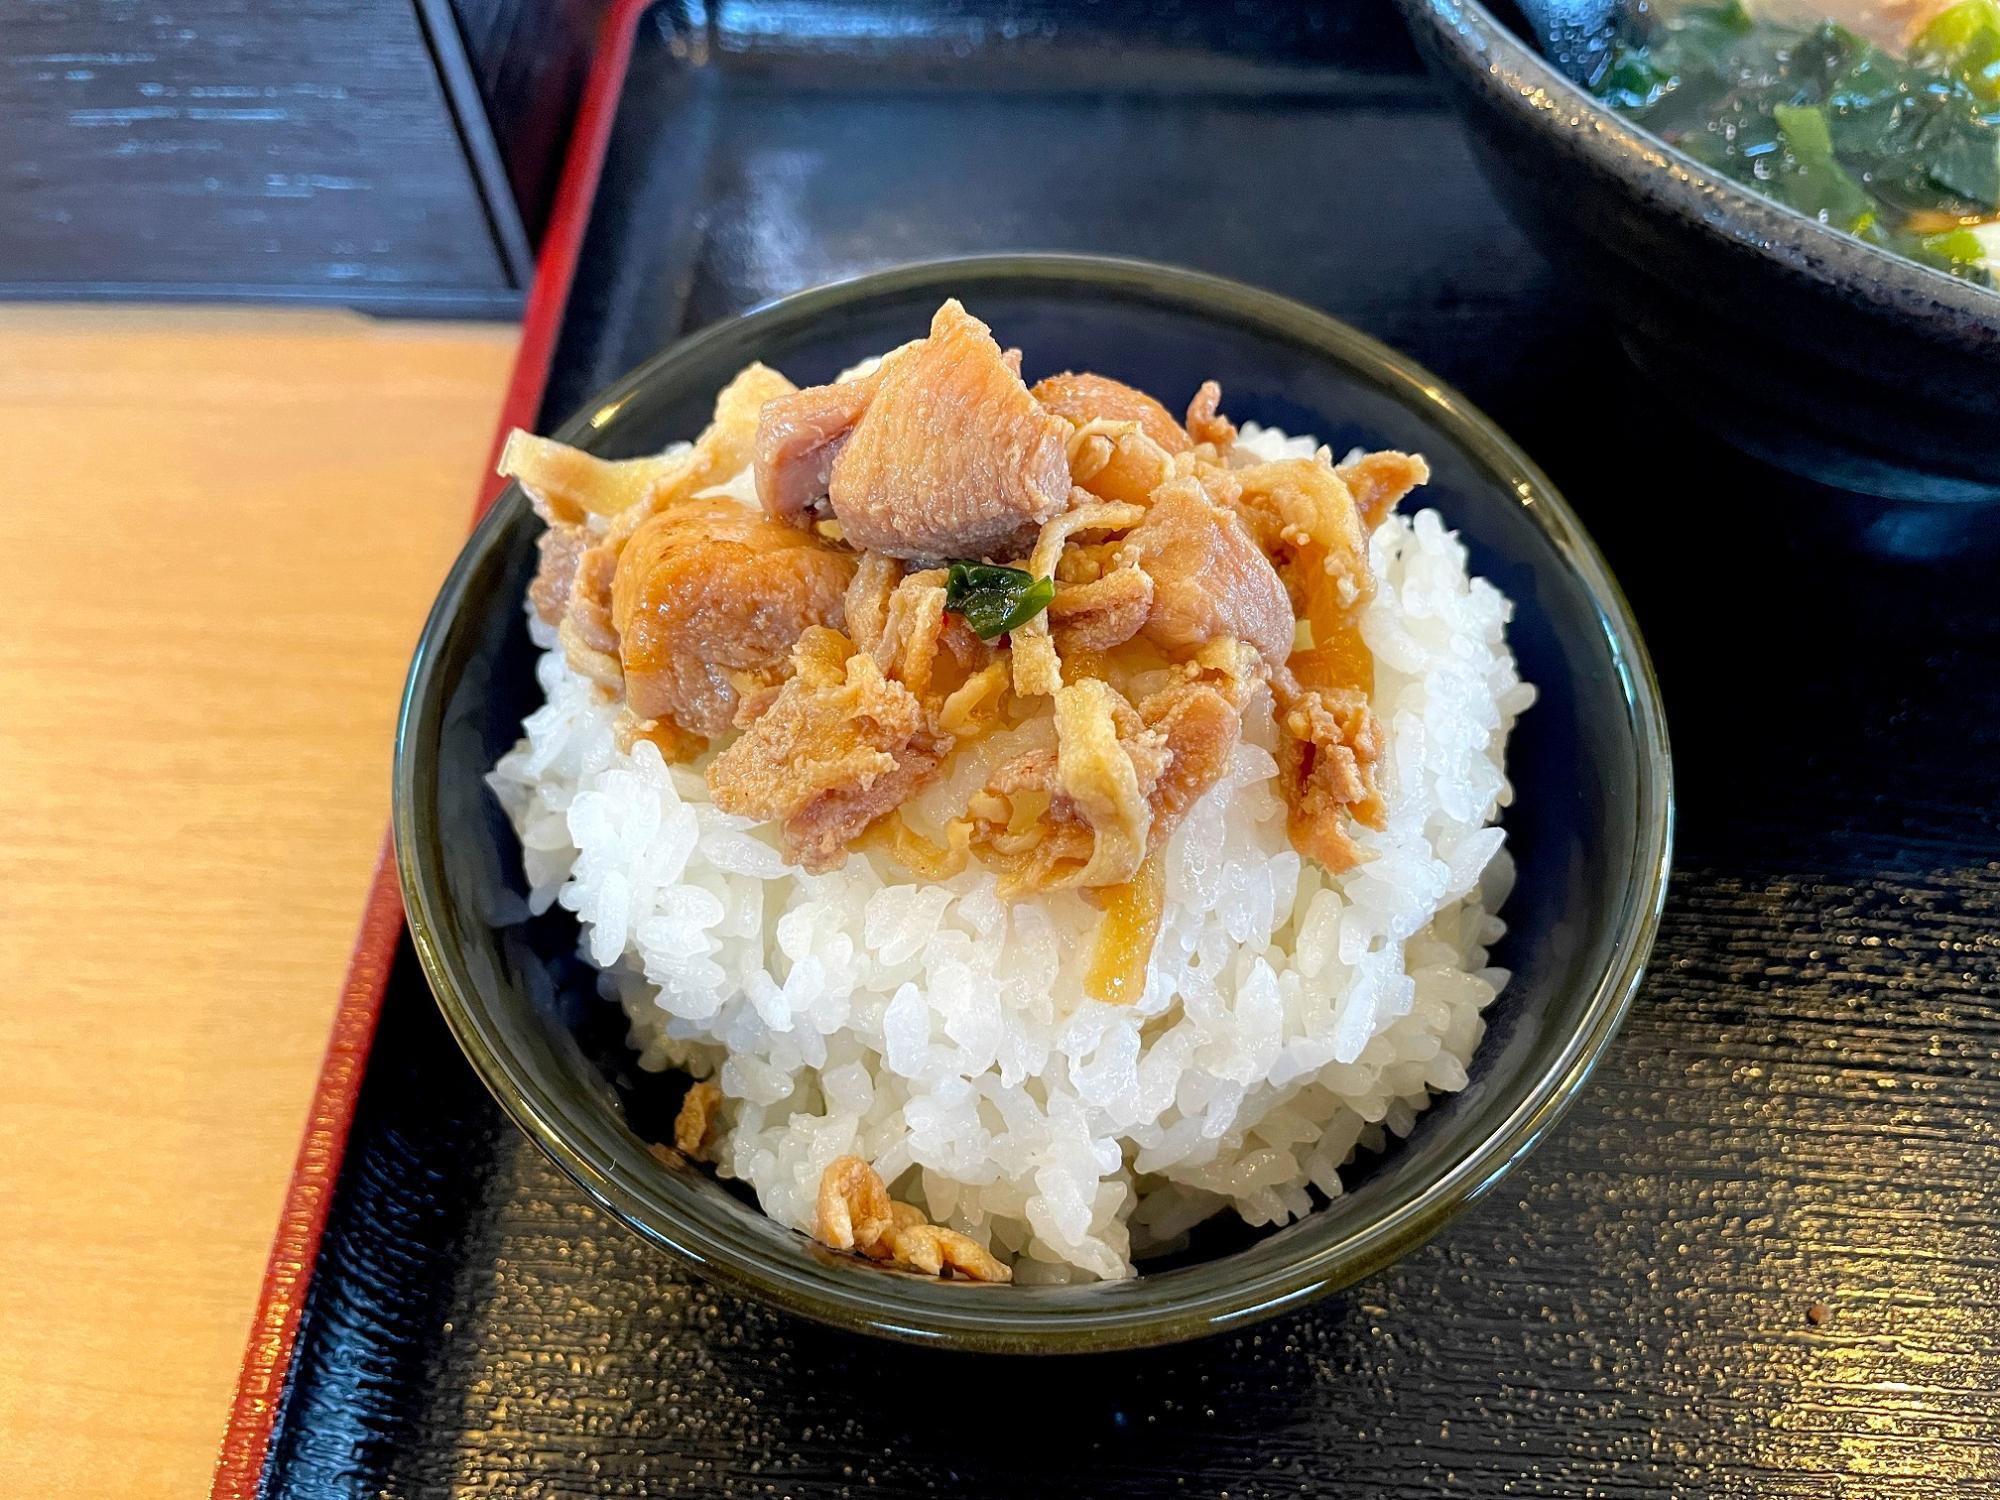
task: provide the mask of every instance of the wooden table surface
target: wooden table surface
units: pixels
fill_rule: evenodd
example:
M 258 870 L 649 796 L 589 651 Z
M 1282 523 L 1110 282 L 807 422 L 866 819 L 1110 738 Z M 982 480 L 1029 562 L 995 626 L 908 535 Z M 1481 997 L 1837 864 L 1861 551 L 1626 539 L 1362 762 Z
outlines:
M 416 627 L 465 528 L 515 342 L 511 327 L 380 323 L 341 314 L 19 309 L 0 310 L 0 590 L 9 624 L 0 644 L 0 879 L 9 893 L 0 956 L 11 990 L 0 1025 L 0 1495 L 191 1495 L 204 1488 L 365 885 L 385 827 L 392 713 Z

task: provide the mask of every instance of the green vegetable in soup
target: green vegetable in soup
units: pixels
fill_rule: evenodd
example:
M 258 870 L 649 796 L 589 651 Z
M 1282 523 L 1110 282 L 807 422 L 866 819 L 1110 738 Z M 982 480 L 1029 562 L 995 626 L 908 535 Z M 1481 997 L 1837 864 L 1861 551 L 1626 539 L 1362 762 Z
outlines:
M 1935 16 L 1901 58 L 1830 22 L 1811 29 L 1760 21 L 1733 0 L 1653 20 L 1616 49 L 1596 87 L 1600 97 L 1699 161 L 1794 209 L 1907 257 L 1991 286 L 1993 271 L 1970 225 L 2000 216 L 2000 0 L 1963 0 Z
M 1937 15 L 1920 33 L 1910 49 L 1910 60 L 1920 67 L 1957 77 L 1985 105 L 2000 105 L 2000 0 L 1964 0 Z
M 1052 577 L 1037 578 L 1020 569 L 971 561 L 952 561 L 948 568 L 945 609 L 961 614 L 978 637 L 990 641 L 1018 627 L 1048 608 L 1056 589 Z

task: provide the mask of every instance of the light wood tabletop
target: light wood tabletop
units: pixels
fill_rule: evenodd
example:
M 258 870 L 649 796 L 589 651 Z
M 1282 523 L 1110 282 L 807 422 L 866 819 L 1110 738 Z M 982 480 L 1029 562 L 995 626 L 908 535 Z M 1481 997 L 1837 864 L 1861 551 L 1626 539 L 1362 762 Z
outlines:
M 380 323 L 341 314 L 16 308 L 0 312 L 0 587 L 8 627 L 0 638 L 0 876 L 8 892 L 0 959 L 11 990 L 0 1015 L 0 1495 L 178 1497 L 203 1493 L 370 870 L 386 825 L 390 732 L 397 691 L 426 605 L 465 532 L 515 343 L 511 327 Z

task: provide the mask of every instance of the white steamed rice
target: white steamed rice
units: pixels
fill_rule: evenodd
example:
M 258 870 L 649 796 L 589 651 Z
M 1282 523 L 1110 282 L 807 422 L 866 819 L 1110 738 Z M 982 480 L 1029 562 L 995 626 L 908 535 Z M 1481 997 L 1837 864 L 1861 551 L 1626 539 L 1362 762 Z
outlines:
M 1463 1088 L 1487 1007 L 1509 976 L 1487 963 L 1512 871 L 1495 818 L 1511 797 L 1502 757 L 1511 722 L 1533 699 L 1503 641 L 1510 603 L 1466 568 L 1466 553 L 1433 510 L 1386 519 L 1369 544 L 1380 586 L 1361 623 L 1377 663 L 1375 707 L 1386 732 L 1384 830 L 1357 830 L 1372 859 L 1336 878 L 1292 850 L 1276 785 L 1269 703 L 1254 705 L 1228 775 L 1199 802 L 1167 846 L 1166 909 L 1141 1002 L 1120 1007 L 1080 998 L 1098 914 L 1071 891 L 1009 905 L 977 865 L 948 882 L 922 882 L 878 854 L 854 853 L 840 870 L 815 877 L 783 863 L 773 833 L 711 806 L 699 765 L 667 767 L 651 743 L 615 750 L 615 708 L 549 648 L 537 668 L 547 699 L 489 779 L 521 837 L 534 911 L 558 902 L 580 919 L 582 949 L 627 1013 L 642 1066 L 717 1077 L 725 1098 L 717 1170 L 750 1185 L 768 1214 L 810 1233 L 823 1168 L 851 1151 L 870 1159 L 896 1194 L 1011 1260 L 1022 1283 L 1120 1277 L 1225 1206 L 1255 1225 L 1288 1221 L 1342 1190 L 1339 1170 L 1356 1151 L 1408 1132 L 1433 1093 Z M 960 803 L 1004 745 L 980 745 L 928 805 Z M 1238 443 L 1265 457 L 1311 455 L 1314 442 L 1246 424 Z

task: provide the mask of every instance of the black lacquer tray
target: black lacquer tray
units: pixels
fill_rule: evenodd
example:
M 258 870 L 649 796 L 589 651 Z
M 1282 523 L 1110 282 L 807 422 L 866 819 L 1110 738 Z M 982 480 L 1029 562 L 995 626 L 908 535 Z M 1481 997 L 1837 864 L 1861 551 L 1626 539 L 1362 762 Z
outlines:
M 546 428 L 677 334 L 794 288 L 897 261 L 999 249 L 1095 250 L 1191 264 L 1297 296 L 1399 347 L 1455 384 L 1511 431 L 1571 498 L 1621 576 L 1652 647 L 1670 713 L 1682 815 L 1673 891 L 1649 979 L 1623 1033 L 1570 1118 L 1502 1190 L 1420 1251 L 1350 1291 L 1251 1332 L 1164 1351 L 1033 1363 L 881 1346 L 800 1323 L 706 1287 L 605 1218 L 502 1118 L 451 1044 L 405 944 L 390 886 L 378 884 L 272 1263 L 216 1485 L 224 1495 L 1043 1494 L 1933 1497 L 2000 1490 L 2000 633 L 2000 516 L 1858 504 L 1771 473 L 1675 425 L 1625 369 L 1601 321 L 1503 219 L 1383 0 L 1298 7 L 1185 4 L 795 4 L 621 7 L 610 24 L 535 293 L 509 417 Z

